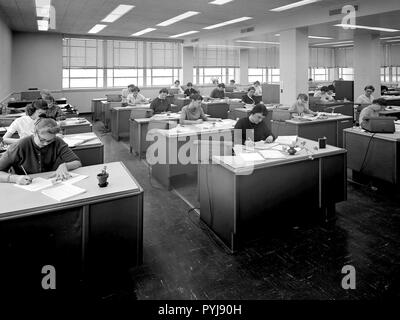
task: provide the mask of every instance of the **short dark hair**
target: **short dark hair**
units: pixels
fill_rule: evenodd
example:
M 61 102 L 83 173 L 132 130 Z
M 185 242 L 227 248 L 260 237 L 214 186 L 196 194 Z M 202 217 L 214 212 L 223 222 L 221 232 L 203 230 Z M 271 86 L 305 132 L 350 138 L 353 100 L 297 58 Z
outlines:
M 134 84 L 130 84 L 126 87 L 131 88 L 133 87 L 134 89 L 135 85 Z
M 180 83 L 180 81 L 179 80 L 175 80 L 174 83 L 178 83 L 176 82 Z
M 220 88 L 225 88 L 225 84 L 223 83 L 221 83 L 216 86 Z
M 160 88 L 159 94 L 163 93 L 167 93 L 168 95 L 169 92 L 167 88 L 162 88 L 161 90 Z
M 235 80 L 231 79 L 230 81 L 231 83 L 235 83 Z
M 328 85 L 327 88 L 328 92 L 330 90 L 335 91 L 335 87 L 332 85 Z
M 374 99 L 372 103 L 375 104 L 377 104 L 383 106 L 387 106 L 388 104 L 388 102 L 383 98 L 377 98 L 379 99 Z
M 191 99 L 189 100 L 203 100 L 203 98 L 200 94 L 196 93 L 192 94 L 191 94 L 189 98 Z
M 250 112 L 250 114 L 262 113 L 263 116 L 266 116 L 268 111 L 267 110 L 266 106 L 263 104 L 256 104 Z
M 45 129 L 46 132 L 52 134 L 56 134 L 60 132 L 61 130 L 61 128 L 60 128 L 55 120 L 51 118 L 42 118 L 42 117 L 38 119 L 35 124 L 35 129 L 36 131 L 40 130 Z
M 133 92 L 134 92 L 137 91 L 135 92 L 140 92 L 140 91 L 139 87 L 135 86 L 133 88 Z
M 321 92 L 327 92 L 329 90 L 327 86 L 322 86 L 320 89 Z
M 193 85 L 190 81 L 189 83 L 188 81 L 187 86 L 193 86 Z
M 308 101 L 308 95 L 303 93 L 299 93 L 301 94 L 298 94 L 297 99 L 301 98 L 306 101 Z
M 249 92 L 250 90 L 254 90 L 255 92 L 255 88 L 252 86 L 250 87 L 249 87 L 247 91 Z
M 371 85 L 367 85 L 364 89 L 364 91 L 369 90 L 375 91 L 375 88 Z
M 260 85 L 260 83 L 257 79 L 257 81 L 253 82 L 253 84 L 257 84 Z
M 38 99 L 27 105 L 26 108 L 26 113 L 28 116 L 32 116 L 36 111 L 37 110 L 41 109 L 42 110 L 46 110 L 48 109 L 48 105 L 46 101 L 41 99 Z

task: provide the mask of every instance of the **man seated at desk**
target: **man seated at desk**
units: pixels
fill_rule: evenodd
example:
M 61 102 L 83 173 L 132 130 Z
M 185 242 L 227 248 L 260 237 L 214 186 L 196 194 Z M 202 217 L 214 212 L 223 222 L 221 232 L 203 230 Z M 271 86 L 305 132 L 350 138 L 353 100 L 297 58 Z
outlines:
M 184 94 L 187 98 L 188 97 L 193 94 L 198 93 L 198 91 L 193 88 L 193 84 L 190 82 L 188 82 L 187 85 L 187 87 L 185 91 L 184 90 Z
M 304 114 L 310 114 L 315 115 L 318 113 L 309 109 L 308 102 L 308 95 L 302 93 L 298 95 L 297 100 L 288 110 L 292 117 L 294 116 L 292 115 L 297 115 L 301 116 Z
M 210 118 L 206 116 L 201 106 L 201 103 L 203 99 L 202 96 L 196 93 L 190 96 L 190 103 L 182 108 L 181 112 L 180 123 L 181 125 L 190 124 L 195 124 L 200 123 L 204 121 L 211 120 L 220 120 L 215 118 Z
M 255 88 L 253 87 L 249 87 L 246 95 L 242 96 L 242 102 L 246 104 L 254 105 L 256 104 L 255 95 L 254 97 L 255 92 Z
M 41 116 L 45 116 L 46 110 L 48 109 L 47 102 L 43 100 L 39 99 L 30 104 L 26 106 L 26 115 L 18 118 L 13 121 L 9 127 L 3 138 L 4 143 L 9 144 L 17 143 L 21 139 L 34 134 L 35 123 L 37 119 Z M 19 138 L 11 138 L 16 133 L 18 133 Z
M 263 140 L 268 143 L 273 142 L 274 138 L 267 124 L 264 120 L 267 115 L 267 108 L 262 104 L 256 104 L 250 112 L 249 117 L 242 118 L 238 120 L 234 128 L 235 129 L 241 129 L 241 136 L 242 144 L 245 144 L 246 141 L 255 142 Z M 246 131 L 251 130 L 253 133 L 253 137 L 246 137 Z
M 360 127 L 364 127 L 366 118 L 377 117 L 381 116 L 380 115 L 380 111 L 384 111 L 387 105 L 387 101 L 386 100 L 382 98 L 378 98 L 378 99 L 373 100 L 373 104 L 366 107 L 362 110 L 359 117 L 359 121 Z
M 210 95 L 211 98 L 218 99 L 223 99 L 225 96 L 225 84 L 223 83 L 219 83 L 216 88 L 213 89 Z
M 23 138 L 17 143 L 10 146 L 0 159 L 0 182 L 13 183 L 24 185 L 30 184 L 32 181 L 28 175 L 42 172 L 55 171 L 55 175 L 56 179 L 64 180 L 69 178 L 68 170 L 73 170 L 82 166 L 81 161 L 62 139 L 56 136 L 60 130 L 55 120 L 47 118 L 39 118 L 36 123 L 33 135 Z M 7 172 L 12 168 L 15 174 Z
M 375 90 L 375 88 L 371 85 L 367 85 L 364 89 L 365 94 L 362 94 L 357 98 L 355 103 L 358 104 L 367 104 L 369 105 L 373 103 L 374 98 L 372 94 Z
M 135 86 L 129 94 L 128 93 L 127 100 L 127 104 L 130 106 L 138 105 L 146 103 L 146 98 L 138 92 L 141 90 L 139 88 Z
M 158 114 L 164 112 L 171 112 L 171 105 L 166 98 L 168 94 L 168 89 L 166 88 L 162 88 L 159 92 L 159 96 L 153 100 L 151 104 L 150 105 L 150 109 L 154 110 L 153 111 L 153 114 Z

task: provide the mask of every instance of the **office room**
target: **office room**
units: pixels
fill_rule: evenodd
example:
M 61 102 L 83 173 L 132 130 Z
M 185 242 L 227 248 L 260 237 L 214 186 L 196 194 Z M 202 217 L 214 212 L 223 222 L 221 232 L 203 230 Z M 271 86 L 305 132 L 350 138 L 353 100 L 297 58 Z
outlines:
M 85 0 L 0 0 L 0 243 L 2 296 L 51 301 L 79 300 L 138 304 L 151 299 L 156 313 L 165 301 L 179 300 L 178 307 L 200 299 L 209 303 L 284 300 L 388 300 L 400 297 L 400 196 L 400 2 L 396 0 L 301 0 Z

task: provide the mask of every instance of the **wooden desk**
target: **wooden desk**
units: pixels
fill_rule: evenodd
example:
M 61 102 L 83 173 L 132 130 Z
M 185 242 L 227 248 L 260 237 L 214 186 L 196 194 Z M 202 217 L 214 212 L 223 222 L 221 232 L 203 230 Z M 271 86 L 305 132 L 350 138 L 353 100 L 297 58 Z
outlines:
M 83 166 L 88 166 L 93 165 L 100 164 L 104 163 L 104 145 L 94 132 L 90 132 L 88 133 L 83 133 L 77 134 L 65 135 L 64 138 L 78 138 L 83 140 L 92 139 L 83 143 L 79 145 L 74 146 L 70 146 L 71 150 L 73 150 L 75 154 L 79 157 Z
M 400 106 L 400 96 L 382 96 L 382 98 L 383 98 L 387 101 L 388 105 L 395 106 Z
M 228 100 L 222 99 L 212 101 L 208 102 L 202 102 L 201 106 L 202 106 L 204 113 L 208 114 L 210 117 L 217 118 L 226 119 L 228 118 L 228 114 L 229 108 Z
M 69 104 L 62 104 L 58 104 L 58 105 L 61 109 L 66 119 L 67 118 L 74 118 L 78 116 L 79 116 L 79 111 L 73 106 Z M 66 109 L 66 107 L 69 105 L 70 107 L 70 109 Z
M 3 114 L 0 115 L 0 127 L 6 127 L 10 126 L 12 122 L 16 119 L 25 115 L 26 115 L 25 112 L 23 112 L 21 113 Z
M 83 118 L 70 118 L 66 120 L 59 121 L 63 136 L 64 135 L 81 133 L 92 132 L 92 125 L 87 119 Z
M 398 90 L 388 90 L 390 91 L 386 91 L 384 94 L 384 96 L 398 96 L 400 95 L 400 91 Z
M 225 92 L 225 96 L 232 99 L 239 99 L 241 100 L 243 96 L 247 94 L 247 91 L 235 91 L 233 92 Z
M 91 100 L 91 107 L 92 119 L 93 123 L 95 121 L 101 120 L 102 108 L 101 102 L 103 101 L 107 101 L 107 98 L 96 98 Z
M 380 111 L 379 114 L 385 116 L 393 116 L 398 118 L 399 120 L 400 118 L 400 106 L 389 106 L 389 108 L 387 107 L 384 111 Z
M 284 121 L 272 121 L 271 124 L 272 132 L 274 136 L 285 135 L 297 135 L 300 137 L 316 141 L 320 138 L 324 137 L 328 138 L 326 143 L 332 146 L 343 147 L 343 129 L 353 127 L 353 118 L 350 116 L 339 115 L 341 116 L 329 117 L 328 119 L 312 120 L 305 121 L 294 119 Z
M 122 137 L 129 137 L 129 121 L 130 115 L 132 110 L 139 109 L 148 109 L 150 112 L 150 104 L 144 104 L 142 105 L 122 107 L 111 107 L 110 112 L 111 110 L 111 127 L 112 137 L 118 141 Z
M 152 164 L 152 176 L 160 182 L 164 186 L 169 189 L 171 188 L 171 178 L 178 175 L 196 172 L 197 170 L 198 157 L 196 141 L 201 140 L 210 140 L 208 139 L 218 140 L 222 137 L 226 140 L 232 141 L 232 131 L 236 122 L 230 119 L 226 119 L 214 125 L 206 122 L 202 124 L 179 126 L 169 130 L 159 130 L 159 135 L 160 141 L 157 140 L 159 146 L 165 149 L 165 157 L 163 163 Z M 185 145 L 185 149 L 189 153 L 185 153 L 188 159 L 188 163 L 182 163 L 179 158 L 180 150 L 183 145 Z M 146 161 L 151 161 L 148 156 Z M 147 154 L 151 153 L 148 148 Z
M 400 132 L 398 131 L 392 134 L 373 134 L 365 131 L 359 128 L 344 129 L 344 148 L 348 150 L 347 163 L 347 167 L 353 171 L 353 179 L 363 176 L 367 176 L 377 178 L 382 180 L 399 186 L 400 182 Z
M 151 118 L 129 119 L 130 131 L 129 135 L 130 139 L 130 153 L 132 153 L 132 150 L 141 158 L 146 151 L 151 142 L 146 140 L 148 130 L 148 126 L 151 120 L 164 121 L 168 123 L 171 121 L 176 123 L 179 122 L 180 114 L 176 113 L 171 113 L 170 116 L 163 117 L 159 115 L 154 116 Z
M 353 120 L 354 118 L 354 102 L 350 101 L 337 101 L 326 103 L 319 103 L 318 100 L 313 103 L 310 103 L 310 109 L 317 112 L 325 112 L 342 113 L 340 114 L 351 116 Z
M 85 193 L 61 202 L 52 199 L 39 192 L 29 192 L 6 183 L 0 183 L 0 194 L 7 195 L 7 201 L 2 201 L 0 208 L 0 252 L 2 259 L 0 266 L 0 280 L 2 284 L 2 290 L 7 290 L 7 283 L 19 293 L 32 292 L 42 295 L 51 291 L 58 296 L 63 293 L 79 294 L 80 279 L 93 285 L 105 284 L 123 274 L 128 276 L 129 269 L 142 263 L 143 233 L 143 190 L 121 162 L 107 163 L 109 185 L 105 188 L 99 188 L 96 176 L 104 166 L 98 165 L 79 168 L 73 172 L 89 176 L 74 185 L 86 189 Z M 41 270 L 44 265 L 53 265 L 56 269 L 56 290 L 43 290 L 40 285 L 43 277 Z M 43 173 L 39 176 L 49 177 L 52 173 Z
M 260 233 L 265 234 L 265 228 L 277 217 L 284 218 L 291 215 L 307 215 L 315 213 L 327 220 L 334 214 L 336 203 L 347 199 L 346 180 L 346 150 L 330 146 L 325 149 L 313 150 L 317 143 L 306 139 L 306 147 L 314 152 L 313 161 L 305 150 L 284 159 L 265 160 L 257 163 L 250 164 L 239 161 L 237 157 L 230 156 L 222 157 L 213 157 L 214 163 L 199 165 L 200 217 L 217 236 L 233 251 L 238 249 L 242 240 L 254 237 Z

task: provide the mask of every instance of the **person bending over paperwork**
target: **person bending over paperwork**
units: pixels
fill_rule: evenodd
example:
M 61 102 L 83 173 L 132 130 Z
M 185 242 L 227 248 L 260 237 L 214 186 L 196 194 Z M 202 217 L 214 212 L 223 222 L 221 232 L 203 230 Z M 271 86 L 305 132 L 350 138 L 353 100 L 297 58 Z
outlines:
M 379 117 L 380 115 L 380 111 L 384 111 L 387 105 L 387 101 L 386 100 L 382 98 L 378 98 L 378 99 L 373 100 L 373 104 L 368 106 L 363 109 L 362 110 L 359 117 L 359 121 L 360 127 L 364 128 L 366 119 L 374 117 Z
M 289 109 L 289 112 L 293 118 L 293 115 L 297 115 L 301 116 L 304 114 L 309 114 L 316 115 L 317 113 L 309 109 L 308 102 L 308 95 L 302 93 L 298 95 L 297 100 Z
M 196 124 L 201 123 L 204 121 L 220 120 L 216 118 L 210 118 L 206 116 L 201 106 L 201 102 L 203 99 L 201 95 L 196 93 L 197 94 L 192 94 L 190 97 L 190 103 L 181 109 L 180 125 L 191 124 Z
M 241 137 L 242 143 L 250 146 L 255 142 L 263 140 L 267 143 L 273 143 L 274 138 L 267 124 L 264 120 L 267 114 L 267 108 L 262 104 L 256 104 L 250 112 L 249 117 L 242 118 L 238 120 L 234 128 L 235 130 L 235 139 L 236 137 L 237 128 L 241 130 Z M 246 132 L 250 132 L 249 131 L 253 133 L 253 137 L 246 137 Z
M 56 136 L 60 130 L 55 120 L 48 118 L 39 118 L 36 123 L 33 135 L 23 138 L 17 143 L 10 146 L 0 159 L 0 182 L 13 183 L 24 185 L 30 184 L 32 180 L 28 175 L 43 172 L 56 171 L 54 175 L 57 180 L 64 180 L 70 178 L 69 170 L 73 170 L 82 166 L 81 161 L 62 139 Z M 15 174 L 9 173 L 10 168 L 14 170 Z

